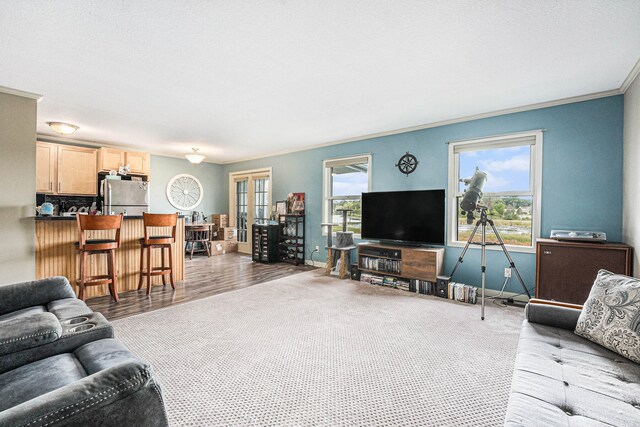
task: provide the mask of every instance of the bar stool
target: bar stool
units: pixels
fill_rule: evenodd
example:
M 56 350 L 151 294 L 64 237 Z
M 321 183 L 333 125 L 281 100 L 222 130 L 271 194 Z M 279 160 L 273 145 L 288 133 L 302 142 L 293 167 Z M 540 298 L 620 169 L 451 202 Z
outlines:
M 105 284 L 109 284 L 109 290 L 115 302 L 118 302 L 117 283 L 117 275 L 115 267 L 115 250 L 119 248 L 120 244 L 120 232 L 122 221 L 122 214 L 116 215 L 80 215 L 76 215 L 79 234 L 79 241 L 74 244 L 81 257 L 80 264 L 80 277 L 77 282 L 79 287 L 79 298 L 84 301 L 86 297 L 84 289 L 88 286 L 96 286 Z M 107 274 L 103 275 L 87 276 L 87 256 L 98 254 L 107 254 Z M 87 239 L 86 231 L 112 231 L 115 230 L 115 239 L 103 238 Z
M 149 295 L 151 290 L 151 276 L 162 275 L 163 286 L 167 284 L 165 276 L 169 275 L 171 287 L 175 290 L 173 275 L 172 245 L 175 241 L 178 214 L 151 214 L 143 213 L 144 233 L 144 237 L 139 240 L 141 245 L 140 262 L 140 273 L 138 287 L 138 291 L 142 287 L 144 275 L 147 280 L 147 290 L 146 294 Z M 162 227 L 166 228 L 171 227 L 171 235 L 163 235 L 149 236 L 148 227 Z M 154 248 L 161 248 L 161 267 L 152 267 L 151 258 L 151 250 Z M 165 267 L 165 249 L 168 249 L 168 258 L 169 266 Z M 144 260 L 145 248 L 147 251 L 147 267 L 144 271 Z

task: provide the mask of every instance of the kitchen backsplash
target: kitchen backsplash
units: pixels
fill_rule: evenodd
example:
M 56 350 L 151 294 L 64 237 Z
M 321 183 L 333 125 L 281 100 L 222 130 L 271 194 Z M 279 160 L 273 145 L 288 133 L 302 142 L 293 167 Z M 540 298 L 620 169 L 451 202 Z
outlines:
M 82 207 L 90 207 L 94 201 L 97 203 L 97 197 L 87 196 L 68 196 L 52 195 L 36 194 L 36 205 L 39 206 L 46 202 L 52 203 L 53 205 L 58 207 L 58 211 L 62 207 L 63 202 L 67 212 L 71 207 L 81 208 Z

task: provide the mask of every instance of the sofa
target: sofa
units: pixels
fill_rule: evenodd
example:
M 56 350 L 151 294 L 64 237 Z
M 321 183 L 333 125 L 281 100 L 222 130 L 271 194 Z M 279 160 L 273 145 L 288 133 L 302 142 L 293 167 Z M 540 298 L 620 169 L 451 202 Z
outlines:
M 136 357 L 121 343 L 114 338 L 114 329 L 101 314 L 93 312 L 83 301 L 77 299 L 67 279 L 57 277 L 0 287 L 0 425 L 57 426 L 120 426 L 127 425 L 150 426 L 168 426 L 161 388 L 154 379 L 151 367 Z
M 510 394 L 504 426 L 640 426 L 640 365 L 620 355 L 573 333 L 581 312 L 581 306 L 533 299 L 527 306 L 519 340 Z

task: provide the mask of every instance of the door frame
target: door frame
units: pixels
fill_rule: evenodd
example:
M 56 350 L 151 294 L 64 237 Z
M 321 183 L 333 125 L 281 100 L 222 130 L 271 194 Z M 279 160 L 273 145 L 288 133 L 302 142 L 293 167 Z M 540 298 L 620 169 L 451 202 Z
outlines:
M 273 196 L 273 184 L 272 167 L 261 168 L 241 171 L 229 172 L 229 223 L 231 227 L 237 227 L 236 220 L 236 181 L 243 179 L 248 179 L 248 197 L 247 210 L 248 214 L 247 221 L 247 243 L 238 242 L 238 252 L 251 254 L 251 231 L 254 220 L 253 216 L 255 208 L 254 197 L 255 192 L 254 183 L 254 179 L 269 178 L 268 206 L 271 208 L 273 204 L 272 200 Z

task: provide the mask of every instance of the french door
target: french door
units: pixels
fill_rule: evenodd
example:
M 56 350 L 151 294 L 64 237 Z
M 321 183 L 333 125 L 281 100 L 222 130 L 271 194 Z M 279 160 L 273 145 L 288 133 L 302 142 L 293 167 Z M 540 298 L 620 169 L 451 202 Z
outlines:
M 232 225 L 237 228 L 238 248 L 239 252 L 246 253 L 251 253 L 251 229 L 253 224 L 257 224 L 266 223 L 269 219 L 271 208 L 271 169 L 237 172 L 231 173 L 229 181 L 230 185 L 230 214 Z

